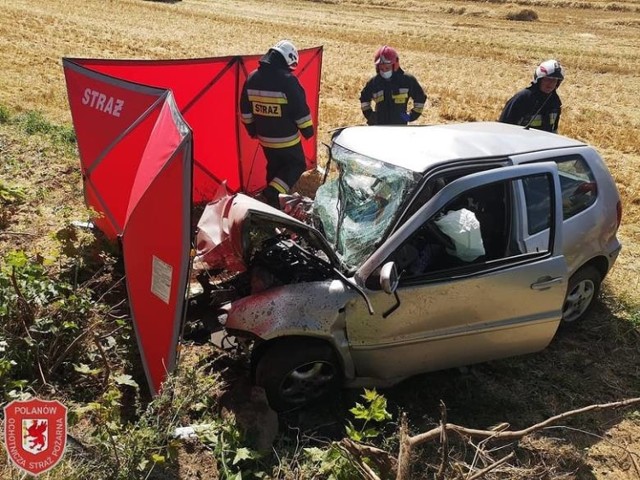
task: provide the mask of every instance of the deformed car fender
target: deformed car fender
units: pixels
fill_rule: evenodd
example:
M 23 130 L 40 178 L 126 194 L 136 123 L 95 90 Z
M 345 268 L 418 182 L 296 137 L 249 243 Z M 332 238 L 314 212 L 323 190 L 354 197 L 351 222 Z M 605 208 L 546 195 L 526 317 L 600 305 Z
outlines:
M 347 286 L 340 280 L 327 280 L 323 281 L 299 283 L 276 287 L 254 295 L 247 296 L 232 303 L 224 327 L 235 330 L 246 331 L 265 340 L 283 336 L 300 335 L 323 337 L 329 337 L 337 329 L 344 329 L 343 309 L 346 304 L 354 299 L 362 300 L 357 292 Z
M 299 283 L 273 288 L 255 295 L 250 295 L 232 303 L 229 309 L 225 324 L 225 328 L 236 333 L 247 332 L 265 341 L 294 336 L 302 336 L 319 338 L 325 340 L 332 345 L 341 360 L 346 378 L 352 377 L 355 373 L 346 334 L 346 323 L 345 306 L 351 302 L 363 302 L 360 294 L 340 280 L 327 280 L 323 281 Z

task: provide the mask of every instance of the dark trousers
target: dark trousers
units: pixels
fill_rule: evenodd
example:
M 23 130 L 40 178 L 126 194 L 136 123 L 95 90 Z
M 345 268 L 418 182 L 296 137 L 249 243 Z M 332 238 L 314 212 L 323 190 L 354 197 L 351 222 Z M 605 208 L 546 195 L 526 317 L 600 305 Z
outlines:
M 268 185 L 275 179 L 279 179 L 278 184 L 283 187 L 282 182 L 286 185 L 286 194 L 292 188 L 306 169 L 306 162 L 301 142 L 291 147 L 276 149 L 263 147 L 264 152 L 267 161 L 266 176 L 267 187 L 263 190 L 263 194 L 268 204 L 279 209 L 279 199 L 278 195 L 282 192 L 272 185 Z
M 269 184 L 274 178 L 278 178 L 287 184 L 290 190 L 292 188 L 306 169 L 306 162 L 301 142 L 290 147 L 277 149 L 264 147 L 263 148 L 267 162 L 266 175 L 266 183 Z

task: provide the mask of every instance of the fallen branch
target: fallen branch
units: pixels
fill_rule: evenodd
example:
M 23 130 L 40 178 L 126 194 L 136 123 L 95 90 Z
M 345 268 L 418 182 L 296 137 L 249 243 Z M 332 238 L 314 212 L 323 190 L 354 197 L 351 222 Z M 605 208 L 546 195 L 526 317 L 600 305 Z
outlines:
M 412 447 L 411 442 L 411 438 L 408 433 L 408 423 L 406 413 L 402 413 L 400 421 L 399 442 L 400 443 L 397 464 L 398 465 L 397 470 L 396 480 L 401 480 L 410 478 L 411 464 L 410 465 L 411 457 L 411 451 Z
M 340 446 L 351 454 L 360 463 L 364 463 L 362 459 L 367 458 L 377 466 L 381 474 L 381 478 L 389 478 L 392 472 L 396 470 L 397 466 L 396 459 L 384 450 L 368 445 L 358 443 L 348 438 L 345 438 L 340 441 Z
M 36 235 L 37 234 L 27 232 L 23 232 L 7 231 L 5 230 L 0 232 L 0 236 L 8 235 L 19 236 L 26 236 L 35 237 Z
M 359 472 L 363 480 L 381 480 L 379 476 L 375 473 L 371 467 L 365 462 L 360 450 L 356 444 L 352 442 L 350 444 L 348 439 L 344 439 L 336 445 L 342 452 L 343 456 L 351 461 Z
M 407 434 L 406 416 L 402 416 L 400 430 L 400 449 L 397 462 L 398 466 L 396 480 L 406 480 L 410 478 L 410 458 L 414 447 L 443 436 L 443 431 L 454 432 L 464 437 L 477 438 L 487 438 L 505 440 L 518 440 L 532 433 L 540 430 L 554 423 L 566 418 L 587 412 L 624 407 L 640 403 L 640 397 L 603 404 L 597 404 L 565 412 L 547 419 L 527 428 L 515 431 L 505 430 L 501 431 L 472 429 L 449 423 L 443 423 L 439 426 L 426 432 L 413 436 Z M 492 464 L 493 469 L 498 465 Z
M 445 403 L 440 399 L 440 406 L 441 414 L 440 427 L 441 461 L 440 466 L 436 475 L 436 480 L 444 480 L 445 476 L 444 477 L 447 466 L 448 462 L 448 451 L 449 453 L 448 444 L 447 429 L 443 427 L 447 424 L 447 412 Z
M 487 459 L 493 461 L 484 447 L 492 440 L 492 437 L 488 437 L 483 439 L 479 441 L 477 446 L 471 439 L 468 443 L 475 448 L 475 452 L 472 463 L 468 466 L 469 472 L 468 476 L 471 475 L 472 471 L 476 470 L 476 463 L 480 460 L 487 464 Z M 490 428 L 494 431 L 501 431 L 505 430 L 510 427 L 508 423 L 502 423 Z M 499 450 L 505 447 L 498 447 Z M 466 480 L 468 480 L 467 476 Z
M 541 422 L 524 429 L 516 431 L 502 431 L 470 429 L 454 424 L 446 424 L 445 428 L 454 432 L 471 437 L 492 437 L 496 439 L 511 440 L 516 440 L 521 438 L 565 418 L 588 412 L 622 407 L 640 403 L 640 397 L 634 398 L 612 403 L 592 405 L 578 409 L 569 411 L 563 413 L 549 418 Z M 429 431 L 409 438 L 409 442 L 412 447 L 433 439 L 439 437 L 441 426 Z
M 476 480 L 482 477 L 482 476 L 506 462 L 515 456 L 515 452 L 511 452 L 511 453 L 501 459 L 497 461 L 485 468 L 477 472 L 472 476 L 466 480 Z

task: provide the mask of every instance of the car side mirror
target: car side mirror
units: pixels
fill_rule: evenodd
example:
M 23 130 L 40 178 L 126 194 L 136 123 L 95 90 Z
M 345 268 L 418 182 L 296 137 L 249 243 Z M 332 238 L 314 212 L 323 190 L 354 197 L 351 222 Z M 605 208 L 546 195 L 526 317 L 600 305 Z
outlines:
M 399 282 L 397 270 L 395 262 L 391 261 L 384 264 L 381 269 L 380 274 L 380 285 L 382 289 L 385 293 L 390 294 L 395 293 Z

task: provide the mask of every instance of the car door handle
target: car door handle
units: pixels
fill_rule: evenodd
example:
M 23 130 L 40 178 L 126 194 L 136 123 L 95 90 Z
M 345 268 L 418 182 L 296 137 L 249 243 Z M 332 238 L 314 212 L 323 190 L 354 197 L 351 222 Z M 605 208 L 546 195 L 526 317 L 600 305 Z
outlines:
M 543 277 L 536 282 L 531 285 L 531 289 L 536 290 L 545 290 L 549 288 L 554 285 L 563 283 L 564 279 L 563 277 L 557 277 L 553 278 L 549 277 Z

